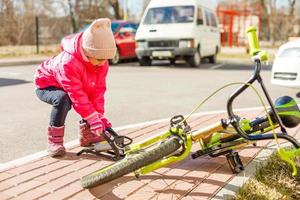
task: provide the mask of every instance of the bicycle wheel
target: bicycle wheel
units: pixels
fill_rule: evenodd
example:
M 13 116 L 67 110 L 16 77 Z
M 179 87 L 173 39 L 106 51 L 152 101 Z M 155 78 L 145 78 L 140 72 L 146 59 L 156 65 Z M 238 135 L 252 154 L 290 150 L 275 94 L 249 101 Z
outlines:
M 166 156 L 171 154 L 181 147 L 178 137 L 171 137 L 171 138 L 145 150 L 129 156 L 115 163 L 85 176 L 81 179 L 81 183 L 83 188 L 88 188 L 103 184 L 135 171 L 156 161 Z

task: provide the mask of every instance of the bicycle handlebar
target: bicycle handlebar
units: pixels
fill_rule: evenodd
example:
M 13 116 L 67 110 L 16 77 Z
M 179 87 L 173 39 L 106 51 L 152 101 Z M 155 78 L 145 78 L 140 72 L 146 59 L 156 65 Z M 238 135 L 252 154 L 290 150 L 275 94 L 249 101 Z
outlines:
M 234 99 L 250 86 L 250 84 L 257 80 L 261 81 L 260 75 L 261 67 L 261 59 L 255 59 L 255 64 L 256 62 L 254 73 L 247 82 L 238 88 L 229 98 L 227 102 L 227 112 L 229 116 L 230 122 L 234 128 L 235 128 L 239 135 L 251 141 L 251 137 L 244 131 L 240 128 L 239 123 L 239 118 L 234 114 L 232 106 Z M 259 43 L 258 40 L 256 32 L 257 31 L 255 27 L 248 27 L 246 31 L 248 39 L 249 45 L 250 54 L 251 56 L 255 56 L 260 53 Z
M 258 56 L 259 60 L 262 61 L 267 61 L 268 59 L 268 55 L 266 51 L 261 51 L 260 48 L 259 41 L 257 35 L 257 30 L 254 26 L 247 28 L 246 32 L 247 34 L 249 46 L 249 51 L 251 56 L 253 57 Z
M 258 40 L 256 32 L 257 32 L 256 28 L 254 27 L 250 27 L 246 29 L 246 31 L 248 38 L 249 45 L 250 55 L 253 56 L 260 52 L 260 49 Z
M 230 122 L 232 125 L 241 136 L 249 140 L 250 140 L 249 135 L 244 131 L 240 128 L 239 123 L 239 118 L 234 114 L 232 105 L 235 98 L 241 94 L 242 92 L 248 88 L 250 84 L 251 84 L 256 80 L 258 79 L 260 72 L 261 68 L 261 64 L 259 60 L 256 60 L 256 66 L 254 72 L 254 73 L 246 83 L 245 81 L 245 84 L 239 87 L 229 98 L 227 102 L 227 112 L 229 116 Z
M 256 27 L 249 27 L 247 30 L 247 34 L 249 43 L 250 53 L 254 58 L 255 64 L 256 62 L 254 73 L 247 82 L 238 88 L 229 98 L 227 102 L 227 111 L 229 118 L 229 122 L 234 128 L 240 136 L 248 140 L 255 140 L 272 139 L 274 138 L 273 134 L 269 134 L 249 135 L 240 127 L 240 118 L 234 114 L 232 106 L 234 99 L 249 87 L 254 81 L 258 80 L 267 99 L 275 116 L 276 120 L 279 124 L 281 128 L 282 132 L 276 134 L 278 138 L 282 138 L 287 140 L 291 142 L 295 147 L 300 147 L 300 143 L 294 138 L 288 135 L 287 134 L 282 124 L 282 122 L 278 114 L 275 109 L 271 99 L 267 92 L 260 75 L 261 67 L 261 61 L 267 61 L 267 53 L 260 51 L 258 39 L 256 33 Z

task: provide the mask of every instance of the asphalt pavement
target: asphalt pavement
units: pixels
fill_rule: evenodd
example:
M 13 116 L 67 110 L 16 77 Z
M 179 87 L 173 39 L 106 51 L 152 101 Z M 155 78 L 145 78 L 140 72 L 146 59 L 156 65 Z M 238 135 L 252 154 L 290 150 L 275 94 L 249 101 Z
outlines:
M 252 73 L 253 66 L 248 64 L 226 64 L 222 63 L 212 64 L 204 63 L 198 68 L 191 68 L 181 61 L 174 66 L 166 62 L 155 62 L 153 66 L 145 67 L 141 67 L 135 62 L 128 62 L 115 66 L 111 66 L 107 81 L 108 90 L 106 96 L 106 115 L 115 127 L 171 117 L 180 114 L 188 114 L 203 99 L 222 86 L 231 82 L 239 82 L 247 80 Z M 0 145 L 0 163 L 2 163 L 46 149 L 47 133 L 46 133 L 51 107 L 36 98 L 34 91 L 33 76 L 37 64 L 34 65 L 23 65 L 4 67 L 0 67 L 0 97 L 1 101 L 0 110 L 0 128 L 1 132 Z M 224 90 L 216 95 L 201 108 L 197 112 L 211 111 L 216 110 L 225 110 L 227 98 L 235 90 L 236 86 L 234 86 Z M 283 95 L 289 95 L 295 98 L 296 90 L 270 85 L 271 73 L 271 66 L 264 66 L 262 73 L 265 83 L 273 99 Z M 78 135 L 78 129 L 77 124 L 80 118 L 72 109 L 66 120 L 66 132 L 65 141 L 69 141 L 77 139 Z M 234 106 L 236 108 L 256 107 L 262 106 L 252 90 L 240 96 Z

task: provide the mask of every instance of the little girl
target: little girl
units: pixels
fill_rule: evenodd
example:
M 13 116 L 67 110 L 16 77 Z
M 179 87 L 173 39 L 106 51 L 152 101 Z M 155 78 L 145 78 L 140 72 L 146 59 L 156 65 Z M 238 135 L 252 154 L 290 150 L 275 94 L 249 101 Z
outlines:
M 104 94 L 106 90 L 106 78 L 109 66 L 108 60 L 114 57 L 116 50 L 116 46 L 113 34 L 111 28 L 111 21 L 106 18 L 96 19 L 83 33 L 75 34 L 72 38 L 64 39 L 62 43 L 63 52 L 43 62 L 38 68 L 35 74 L 34 80 L 36 88 L 36 93 L 39 99 L 53 106 L 50 117 L 50 123 L 48 129 L 48 145 L 47 149 L 51 157 L 65 155 L 65 148 L 63 145 L 63 139 L 65 127 L 65 120 L 68 112 L 72 106 L 83 119 L 79 122 L 80 138 L 80 146 L 87 146 L 93 143 L 104 141 L 102 134 L 105 129 L 112 126 L 110 122 L 103 116 L 104 112 Z M 108 146 L 108 143 L 103 144 Z

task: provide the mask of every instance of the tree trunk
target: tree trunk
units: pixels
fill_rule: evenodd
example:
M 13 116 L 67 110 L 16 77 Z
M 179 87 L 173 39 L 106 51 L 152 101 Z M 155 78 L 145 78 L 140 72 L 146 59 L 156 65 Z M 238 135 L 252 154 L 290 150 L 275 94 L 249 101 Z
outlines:
M 69 10 L 69 11 L 71 22 L 73 33 L 77 33 L 75 32 L 77 31 L 75 18 L 73 10 L 73 6 L 71 2 L 71 0 L 68 0 Z
M 260 35 L 261 39 L 266 40 L 270 40 L 270 22 L 268 10 L 266 5 L 266 1 L 264 0 L 260 0 L 261 8 L 261 33 Z
M 3 1 L 4 9 L 4 26 L 3 28 L 6 33 L 6 38 L 8 43 L 13 43 L 13 44 L 17 43 L 16 30 L 17 32 L 17 21 L 15 16 L 14 7 L 14 2 L 11 0 L 5 0 Z
M 295 8 L 296 0 L 289 0 L 289 17 L 288 15 L 289 23 L 288 33 L 289 35 L 287 36 L 293 36 L 295 35 L 294 30 L 295 21 L 296 21 L 294 14 L 295 12 Z
M 120 13 L 120 6 L 118 0 L 109 0 L 109 3 L 112 7 L 114 11 L 115 18 L 118 19 L 122 19 L 122 17 Z
M 270 41 L 273 47 L 274 45 L 275 47 L 276 35 L 276 29 L 275 31 L 276 27 L 276 0 L 270 0 L 270 18 L 269 22 L 270 32 Z

